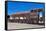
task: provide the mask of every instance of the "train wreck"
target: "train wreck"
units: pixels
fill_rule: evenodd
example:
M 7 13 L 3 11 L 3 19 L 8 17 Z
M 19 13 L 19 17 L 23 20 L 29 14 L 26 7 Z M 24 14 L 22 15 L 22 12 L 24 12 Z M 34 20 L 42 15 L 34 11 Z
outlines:
M 44 24 L 45 23 L 43 17 L 44 16 L 40 17 L 41 16 L 37 13 L 43 12 L 43 9 L 36 9 L 32 10 L 30 12 L 22 13 L 12 14 L 9 19 L 9 22 L 21 23 L 33 24 Z M 41 18 L 42 18 L 42 19 L 41 20 Z

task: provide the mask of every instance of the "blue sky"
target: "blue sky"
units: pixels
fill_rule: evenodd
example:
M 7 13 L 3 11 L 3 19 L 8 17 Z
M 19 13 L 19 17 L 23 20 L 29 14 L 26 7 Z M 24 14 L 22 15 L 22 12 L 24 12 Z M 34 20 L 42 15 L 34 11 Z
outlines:
M 29 3 L 25 2 L 8 2 L 8 6 L 7 4 L 8 8 L 8 15 L 15 14 L 17 13 L 15 12 L 20 12 L 29 11 L 36 8 L 44 8 L 44 4 L 40 4 L 28 2 Z

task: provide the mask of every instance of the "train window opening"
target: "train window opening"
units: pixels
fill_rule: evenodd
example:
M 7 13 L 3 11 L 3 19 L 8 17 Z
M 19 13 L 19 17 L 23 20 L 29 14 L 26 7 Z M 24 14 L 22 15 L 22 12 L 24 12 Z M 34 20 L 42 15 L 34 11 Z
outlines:
M 15 17 L 15 19 L 19 19 L 19 17 Z
M 26 17 L 23 18 L 26 19 Z
M 11 15 L 9 19 L 14 19 Z
M 22 17 L 20 17 L 20 19 L 25 19 Z

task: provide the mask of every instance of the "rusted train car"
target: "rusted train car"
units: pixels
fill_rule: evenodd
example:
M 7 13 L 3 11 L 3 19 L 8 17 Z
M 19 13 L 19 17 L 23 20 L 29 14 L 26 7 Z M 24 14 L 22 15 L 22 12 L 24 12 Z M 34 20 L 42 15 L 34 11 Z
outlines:
M 41 12 L 43 10 L 41 9 L 37 9 L 33 10 L 29 11 L 31 12 L 22 13 L 12 14 L 9 19 L 10 22 L 22 23 L 33 24 L 38 24 L 39 22 L 40 21 L 38 12 Z M 41 21 L 42 25 L 44 22 L 45 21 Z

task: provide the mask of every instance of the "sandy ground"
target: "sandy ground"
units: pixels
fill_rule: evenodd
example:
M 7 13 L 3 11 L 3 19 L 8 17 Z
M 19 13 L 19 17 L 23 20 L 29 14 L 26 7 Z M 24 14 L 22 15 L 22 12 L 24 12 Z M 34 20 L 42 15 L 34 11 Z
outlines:
M 19 29 L 30 28 L 36 28 L 45 27 L 43 25 L 39 25 L 31 24 L 19 23 L 14 23 L 8 22 L 8 30 L 11 29 Z

